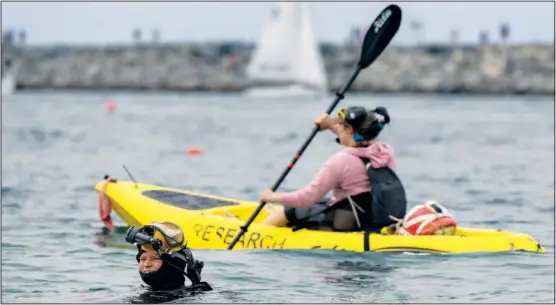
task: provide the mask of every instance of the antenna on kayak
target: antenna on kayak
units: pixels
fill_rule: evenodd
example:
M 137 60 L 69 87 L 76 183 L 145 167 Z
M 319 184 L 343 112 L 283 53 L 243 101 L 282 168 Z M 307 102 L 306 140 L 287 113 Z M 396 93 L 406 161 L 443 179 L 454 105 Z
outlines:
M 130 177 L 135 184 L 135 188 L 138 188 L 137 183 L 137 182 L 126 167 L 125 165 L 122 165 L 124 169 Z

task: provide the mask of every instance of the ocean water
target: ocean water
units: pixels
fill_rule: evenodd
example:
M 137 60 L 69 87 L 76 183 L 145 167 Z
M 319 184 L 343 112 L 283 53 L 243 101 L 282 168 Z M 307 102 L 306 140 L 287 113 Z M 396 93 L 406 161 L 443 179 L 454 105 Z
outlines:
M 97 215 L 97 197 L 92 187 L 106 174 L 128 181 L 123 163 L 138 181 L 233 197 L 256 200 L 263 189 L 270 188 L 311 131 L 313 119 L 326 110 L 332 99 L 312 100 L 248 101 L 236 95 L 200 94 L 195 95 L 115 92 L 48 92 L 18 93 L 2 99 L 2 302 L 67 302 L 122 303 L 142 292 L 133 249 L 123 246 L 123 234 L 115 238 L 113 246 L 100 244 L 96 236 L 102 225 Z M 443 255 L 382 254 L 323 251 L 194 251 L 195 257 L 204 261 L 203 277 L 215 290 L 177 302 L 509 302 L 554 302 L 554 99 L 549 97 L 481 97 L 418 95 L 348 95 L 341 105 L 386 106 L 393 120 L 380 136 L 396 148 L 398 173 L 406 186 L 411 206 L 433 198 L 451 210 L 461 225 L 512 230 L 532 234 L 549 251 L 545 255 L 526 253 Z M 331 134 L 323 133 L 317 135 L 282 185 L 282 189 L 293 189 L 309 182 L 323 162 L 339 148 Z M 110 99 L 116 103 L 115 112 L 107 113 L 104 103 Z M 201 148 L 204 153 L 195 157 L 185 153 L 192 147 Z

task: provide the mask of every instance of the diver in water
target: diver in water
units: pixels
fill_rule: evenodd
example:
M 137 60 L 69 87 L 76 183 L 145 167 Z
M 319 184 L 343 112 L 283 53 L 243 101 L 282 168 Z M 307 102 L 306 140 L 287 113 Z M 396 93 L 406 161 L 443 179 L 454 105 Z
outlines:
M 177 225 L 167 222 L 162 223 L 154 223 L 141 227 L 130 227 L 126 233 L 126 242 L 136 244 L 138 249 L 136 257 L 141 278 L 150 290 L 140 295 L 138 300 L 132 300 L 132 303 L 154 303 L 167 302 L 180 298 L 190 296 L 196 292 L 213 290 L 208 283 L 201 280 L 201 273 L 204 263 L 194 258 L 191 252 L 186 246 L 183 232 Z M 191 281 L 191 285 L 185 286 L 186 277 Z

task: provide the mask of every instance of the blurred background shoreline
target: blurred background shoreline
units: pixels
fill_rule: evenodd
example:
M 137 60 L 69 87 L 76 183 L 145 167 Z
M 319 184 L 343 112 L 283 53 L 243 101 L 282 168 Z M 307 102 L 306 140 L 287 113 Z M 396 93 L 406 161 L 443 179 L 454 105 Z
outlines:
M 48 89 L 85 90 L 135 90 L 237 92 L 245 89 L 248 83 L 245 71 L 254 48 L 254 43 L 228 41 L 204 43 L 155 43 L 84 45 L 17 45 L 3 42 L 2 49 L 3 71 L 6 63 L 15 63 L 17 67 L 15 77 L 17 90 Z M 391 45 L 373 66 L 363 72 L 351 88 L 352 92 L 379 93 L 505 94 L 554 95 L 554 44 L 541 44 L 490 44 L 446 45 L 436 44 L 412 46 Z M 321 43 L 320 47 L 323 57 L 331 91 L 336 91 L 342 86 L 358 59 L 360 47 L 356 44 Z
M 305 76 L 315 86 L 331 93 L 341 89 L 358 59 L 363 37 L 373 19 L 386 4 L 378 2 L 352 2 L 340 3 L 312 2 L 302 9 L 284 7 L 272 2 L 250 2 L 102 3 L 17 3 L 2 3 L 2 65 L 3 87 L 11 87 L 18 91 L 43 89 L 143 91 L 178 92 L 240 92 L 260 82 L 275 81 L 281 77 L 298 84 Z M 361 73 L 351 88 L 350 92 L 397 94 L 554 95 L 554 3 L 544 2 L 479 2 L 405 2 L 399 4 L 403 9 L 403 21 L 398 34 L 376 62 Z M 270 76 L 267 71 L 280 67 L 277 63 L 288 66 L 289 71 Z

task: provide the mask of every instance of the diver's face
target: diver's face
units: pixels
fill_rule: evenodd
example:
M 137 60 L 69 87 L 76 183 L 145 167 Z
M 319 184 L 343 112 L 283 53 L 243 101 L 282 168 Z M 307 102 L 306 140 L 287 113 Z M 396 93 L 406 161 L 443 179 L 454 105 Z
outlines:
M 143 273 L 151 273 L 156 271 L 160 269 L 163 263 L 160 257 L 153 253 L 152 253 L 145 252 L 141 254 L 139 262 L 139 271 Z

